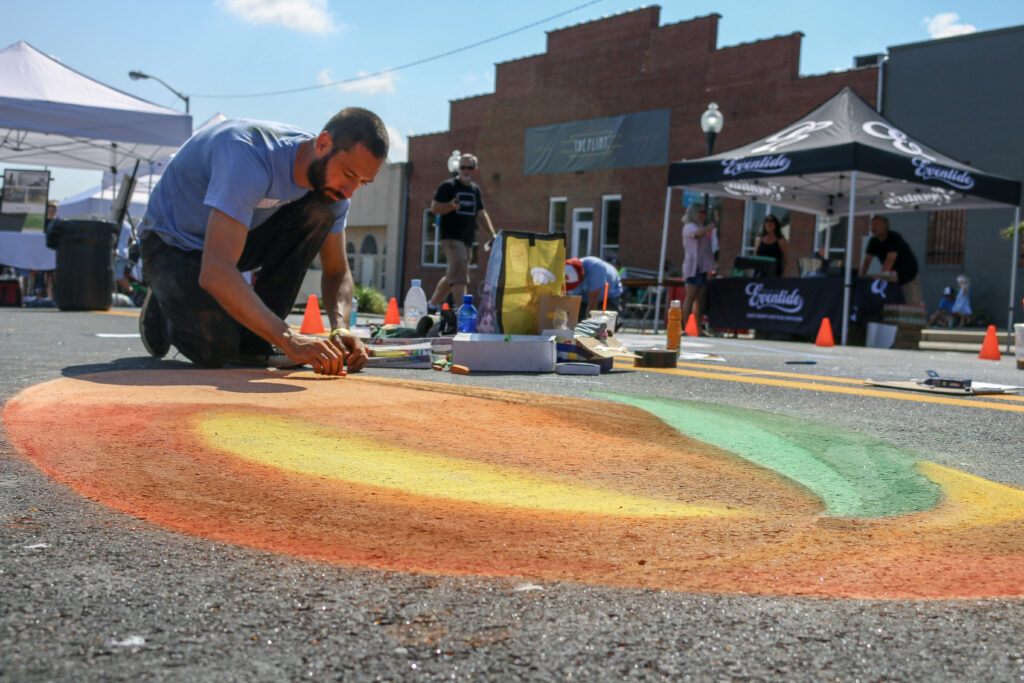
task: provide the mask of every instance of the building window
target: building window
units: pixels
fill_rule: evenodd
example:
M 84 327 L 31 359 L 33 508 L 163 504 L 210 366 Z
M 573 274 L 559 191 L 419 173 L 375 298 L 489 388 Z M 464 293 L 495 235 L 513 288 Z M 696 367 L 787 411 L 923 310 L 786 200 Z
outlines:
M 446 259 L 440 244 L 440 230 L 439 223 L 436 216 L 428 209 L 424 211 L 423 215 L 421 264 L 427 266 L 438 266 L 446 264 Z
M 930 212 L 927 244 L 927 264 L 934 265 L 962 265 L 964 261 L 966 214 L 966 210 L 952 210 Z
M 548 229 L 549 233 L 566 232 L 566 217 L 567 197 L 553 197 L 549 199 L 549 222 Z
M 621 195 L 607 195 L 602 197 L 601 225 L 602 229 L 601 236 L 601 258 L 609 262 L 618 259 L 620 227 Z

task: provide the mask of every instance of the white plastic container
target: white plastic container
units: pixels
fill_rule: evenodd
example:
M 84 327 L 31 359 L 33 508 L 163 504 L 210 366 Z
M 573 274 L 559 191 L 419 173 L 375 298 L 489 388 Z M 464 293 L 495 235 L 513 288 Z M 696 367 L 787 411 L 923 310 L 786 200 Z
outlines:
M 410 288 L 407 292 L 405 297 L 403 306 L 404 326 L 408 328 L 416 328 L 419 320 L 427 314 L 427 299 L 424 291 L 421 286 L 421 280 L 417 279 L 412 279 Z

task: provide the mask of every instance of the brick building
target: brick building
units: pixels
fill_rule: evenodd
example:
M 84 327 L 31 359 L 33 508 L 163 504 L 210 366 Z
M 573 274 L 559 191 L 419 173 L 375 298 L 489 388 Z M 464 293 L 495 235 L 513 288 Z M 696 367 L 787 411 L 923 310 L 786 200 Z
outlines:
M 660 27 L 660 7 L 653 6 L 547 33 L 547 52 L 496 65 L 495 92 L 451 102 L 449 131 L 409 138 L 410 171 L 402 292 L 411 278 L 421 278 L 429 289 L 443 275 L 429 206 L 437 185 L 448 176 L 445 164 L 453 149 L 475 153 L 481 161 L 477 179 L 496 229 L 536 231 L 563 230 L 576 237 L 569 246 L 578 255 L 616 255 L 624 266 L 657 270 L 669 161 L 704 156 L 707 147 L 698 120 L 710 101 L 717 102 L 727 121 L 714 146 L 719 152 L 776 131 L 848 85 L 872 105 L 877 97 L 878 69 L 872 66 L 814 76 L 799 75 L 801 32 L 728 47 L 717 48 L 718 14 Z M 626 117 L 666 110 L 667 154 L 659 163 L 553 172 L 527 172 L 526 136 L 539 128 L 609 117 Z M 722 201 L 721 264 L 728 265 L 742 247 L 744 203 L 726 199 Z M 815 217 L 794 213 L 790 218 L 790 241 L 793 255 L 808 255 L 813 247 Z M 677 201 L 672 208 L 668 257 L 676 266 L 681 262 L 680 221 L 683 205 Z M 474 291 L 483 275 L 486 257 L 479 254 L 470 291 Z

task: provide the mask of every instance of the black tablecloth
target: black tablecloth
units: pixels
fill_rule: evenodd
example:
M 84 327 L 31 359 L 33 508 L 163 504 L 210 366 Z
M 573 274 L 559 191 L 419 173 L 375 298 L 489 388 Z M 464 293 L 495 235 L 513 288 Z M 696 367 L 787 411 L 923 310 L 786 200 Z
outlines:
M 829 318 L 834 334 L 839 335 L 842 329 L 843 277 L 809 277 L 805 278 L 724 278 L 711 280 L 708 284 L 708 317 L 711 327 L 723 329 L 752 329 L 806 336 L 816 336 L 823 318 Z M 899 285 L 867 278 L 856 278 L 853 283 L 853 295 L 851 299 L 851 322 L 861 323 L 876 318 L 885 303 L 903 303 L 904 299 Z

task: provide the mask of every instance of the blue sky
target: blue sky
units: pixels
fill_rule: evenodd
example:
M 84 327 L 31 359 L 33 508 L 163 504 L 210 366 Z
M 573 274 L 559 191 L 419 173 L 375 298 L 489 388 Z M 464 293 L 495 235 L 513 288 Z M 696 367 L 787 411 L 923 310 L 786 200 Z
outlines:
M 0 31 L 0 48 L 22 39 L 77 70 L 107 84 L 164 106 L 183 110 L 183 102 L 156 81 L 131 81 L 127 73 L 134 68 L 154 75 L 191 97 L 191 112 L 197 125 L 218 112 L 231 116 L 284 121 L 316 132 L 337 109 L 353 104 L 377 111 L 393 132 L 393 161 L 405 160 L 407 136 L 448 129 L 448 101 L 494 91 L 494 64 L 544 52 L 546 32 L 643 6 L 630 0 L 467 0 L 445 3 L 416 0 L 178 0 L 172 3 L 131 0 L 44 0 L 5 3 Z M 1024 0 L 867 1 L 847 3 L 818 0 L 666 0 L 660 4 L 662 25 L 718 12 L 720 47 L 802 31 L 801 74 L 813 74 L 851 67 L 854 56 L 885 51 L 887 47 L 969 32 L 1024 24 Z M 54 169 L 50 197 L 61 199 L 99 183 L 99 172 Z M 339 81 L 394 68 L 482 42 L 476 46 L 426 63 L 360 80 L 284 95 L 265 94 Z

